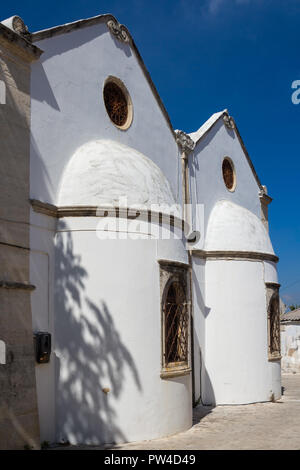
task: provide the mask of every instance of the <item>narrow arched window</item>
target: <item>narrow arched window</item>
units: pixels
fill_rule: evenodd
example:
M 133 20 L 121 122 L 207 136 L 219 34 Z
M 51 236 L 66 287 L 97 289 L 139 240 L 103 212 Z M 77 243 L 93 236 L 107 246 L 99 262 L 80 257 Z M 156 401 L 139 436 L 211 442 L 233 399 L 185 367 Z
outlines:
M 165 367 L 171 367 L 175 365 L 188 363 L 188 306 L 186 292 L 184 285 L 178 280 L 171 280 L 166 287 L 163 309 L 164 317 L 164 363 Z
M 280 313 L 279 296 L 276 292 L 272 297 L 270 301 L 269 308 L 269 353 L 271 357 L 275 357 L 280 355 Z

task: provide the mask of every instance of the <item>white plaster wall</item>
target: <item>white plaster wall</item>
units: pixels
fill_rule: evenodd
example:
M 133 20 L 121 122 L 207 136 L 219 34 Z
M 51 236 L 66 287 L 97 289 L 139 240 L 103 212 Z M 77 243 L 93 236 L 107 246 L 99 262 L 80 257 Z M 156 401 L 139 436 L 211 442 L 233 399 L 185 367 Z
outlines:
M 56 239 L 55 340 L 56 374 L 56 439 L 67 438 L 73 443 L 83 442 L 93 444 L 101 442 L 120 442 L 155 438 L 188 429 L 192 425 L 191 375 L 166 380 L 160 379 L 161 355 L 161 321 L 159 273 L 157 239 L 133 240 L 99 240 L 91 226 L 98 221 L 93 218 L 69 218 L 59 221 Z M 184 255 L 179 256 L 180 248 L 176 248 L 174 257 L 184 259 Z M 161 245 L 160 256 L 165 255 Z M 109 389 L 107 394 L 102 389 Z
M 70 158 L 80 146 L 87 142 L 100 139 L 110 139 L 134 148 L 148 157 L 160 168 L 170 183 L 174 198 L 178 199 L 181 177 L 179 166 L 178 151 L 173 135 L 130 46 L 115 40 L 109 32 L 105 24 L 99 24 L 35 43 L 44 51 L 39 62 L 32 63 L 31 88 L 31 131 L 32 135 L 31 146 L 31 197 L 56 204 L 62 174 Z M 102 95 L 103 83 L 110 74 L 121 79 L 127 87 L 133 103 L 133 121 L 128 131 L 122 131 L 113 125 L 106 112 Z
M 54 237 L 56 226 L 56 219 L 31 211 L 30 218 L 31 225 L 30 228 L 30 282 L 36 287 L 31 296 L 31 301 L 33 332 L 42 331 L 51 333 L 54 342 L 53 313 L 54 256 Z M 46 364 L 36 364 L 36 379 L 41 442 L 46 441 L 51 442 L 55 442 L 55 390 L 54 386 L 55 378 L 55 357 L 52 352 L 50 362 Z
M 263 263 L 250 261 L 206 260 L 206 308 L 209 309 L 206 321 L 206 364 L 207 374 L 210 382 L 209 386 L 204 385 L 204 391 L 205 403 L 228 404 L 239 404 L 271 400 L 272 391 L 272 378 L 268 360 L 268 347 L 266 297 L 264 278 Z
M 278 361 L 269 361 L 269 373 L 271 377 L 272 383 L 272 390 L 274 394 L 274 398 L 278 400 L 281 396 L 281 364 L 280 360 Z M 278 284 L 278 278 L 277 267 L 276 263 L 268 261 L 264 261 L 264 275 L 265 283 L 273 283 Z
M 193 294 L 192 292 L 193 302 L 194 328 L 194 375 L 195 397 L 195 401 L 203 400 L 202 390 L 204 383 L 208 381 L 206 374 L 205 361 L 206 356 L 205 355 L 206 351 L 205 346 L 205 323 L 208 312 L 205 302 L 205 267 L 206 261 L 201 258 L 194 257 L 192 258 L 193 272 Z
M 273 248 L 268 234 L 263 224 L 259 218 L 250 211 L 242 207 L 227 200 L 223 200 L 217 202 L 212 211 L 209 218 L 207 228 L 204 249 L 208 251 L 235 251 L 258 252 L 274 254 Z
M 265 261 L 264 264 L 265 278 L 265 282 L 272 283 L 278 283 L 278 278 L 277 267 L 276 263 L 268 261 Z
M 221 119 L 215 125 L 199 143 L 196 147 L 193 154 L 189 158 L 189 162 L 192 182 L 191 185 L 191 196 L 194 204 L 205 204 L 204 219 L 204 227 L 197 226 L 198 231 L 204 228 L 205 235 L 209 217 L 213 208 L 218 201 L 223 200 L 227 200 L 243 207 L 250 211 L 259 218 L 261 213 L 260 202 L 258 194 L 259 188 L 243 151 L 236 135 L 233 131 L 228 131 Z M 224 183 L 222 172 L 222 165 L 223 159 L 227 156 L 231 158 L 235 166 L 237 183 L 234 192 L 228 191 Z
M 283 372 L 287 372 L 300 373 L 300 324 L 295 322 L 294 324 L 282 325 L 281 328 L 281 344 L 282 364 L 282 368 Z

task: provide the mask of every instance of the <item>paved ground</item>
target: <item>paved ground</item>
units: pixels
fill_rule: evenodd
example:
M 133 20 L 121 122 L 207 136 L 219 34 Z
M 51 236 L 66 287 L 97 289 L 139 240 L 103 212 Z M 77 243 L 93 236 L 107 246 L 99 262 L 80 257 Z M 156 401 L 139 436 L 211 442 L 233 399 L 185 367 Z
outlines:
M 291 449 L 300 450 L 300 374 L 290 375 L 285 374 L 282 378 L 282 384 L 284 388 L 282 399 L 274 403 L 263 403 L 239 406 L 219 406 L 211 410 L 200 406 L 195 409 L 194 424 L 190 430 L 166 438 L 114 446 L 105 448 L 131 450 L 135 449 L 154 450 L 187 450 L 260 449 Z M 100 447 L 70 446 L 69 450 L 81 448 L 100 449 Z

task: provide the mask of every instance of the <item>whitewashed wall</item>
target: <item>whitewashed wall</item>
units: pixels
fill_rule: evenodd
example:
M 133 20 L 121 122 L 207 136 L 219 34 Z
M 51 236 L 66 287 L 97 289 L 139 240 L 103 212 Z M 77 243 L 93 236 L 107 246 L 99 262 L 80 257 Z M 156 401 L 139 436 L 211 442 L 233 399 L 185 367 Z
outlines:
M 54 241 L 56 226 L 56 219 L 31 211 L 30 218 L 30 245 L 31 249 L 30 254 L 30 281 L 36 288 L 32 293 L 31 300 L 33 332 L 42 331 L 51 333 L 53 342 L 55 340 L 54 331 L 54 298 L 53 294 L 54 282 L 54 262 L 55 258 Z M 36 364 L 36 378 L 39 418 L 41 442 L 46 441 L 51 442 L 55 442 L 55 357 L 52 352 L 50 362 L 46 364 Z
M 294 373 L 300 373 L 300 322 L 291 322 L 291 324 L 282 324 L 281 329 L 281 344 L 282 364 L 282 368 L 283 372 Z
M 57 203 L 58 190 L 63 171 L 70 158 L 80 146 L 87 142 L 100 139 L 114 140 L 134 148 L 148 157 L 159 166 L 169 181 L 176 200 L 180 187 L 181 173 L 178 169 L 179 164 L 177 147 L 173 135 L 138 62 L 130 46 L 115 40 L 109 32 L 105 24 L 98 24 L 36 43 L 44 52 L 40 60 L 32 65 L 31 92 L 32 101 L 31 142 L 31 197 L 52 203 Z M 130 94 L 133 105 L 133 122 L 128 130 L 123 131 L 115 127 L 107 115 L 102 94 L 104 82 L 110 74 L 122 79 Z
M 57 440 L 63 438 L 75 443 L 120 442 L 156 438 L 188 429 L 191 425 L 191 375 L 169 379 L 161 379 L 161 323 L 159 265 L 157 261 L 157 252 L 161 258 L 170 258 L 169 247 L 165 256 L 163 246 L 157 247 L 157 241 L 152 239 L 136 240 L 99 240 L 94 232 L 100 219 L 88 218 L 75 219 L 69 218 L 59 222 L 56 239 L 55 342 Z M 179 240 L 174 258 L 184 259 Z M 105 394 L 102 389 L 110 389 Z
M 212 384 L 212 390 L 205 390 L 205 403 L 228 404 L 239 404 L 270 400 L 272 393 L 268 359 L 266 297 L 262 263 L 249 261 L 207 260 L 206 267 L 206 306 L 209 310 L 206 325 L 206 363 L 207 373 Z
M 201 231 L 201 241 L 191 249 L 221 252 L 223 259 L 199 258 L 196 252 L 193 258 L 194 283 L 193 294 L 194 299 L 195 345 L 194 359 L 195 365 L 195 398 L 201 397 L 203 404 L 224 404 L 247 403 L 270 400 L 273 396 L 279 398 L 281 393 L 280 362 L 268 362 L 267 302 L 265 282 L 278 283 L 276 263 L 226 258 L 226 252 L 257 252 L 274 254 L 269 236 L 260 220 L 261 214 L 259 195 L 259 187 L 236 135 L 233 131 L 228 131 L 221 119 L 199 143 L 190 157 L 191 181 L 191 195 L 193 203 L 204 204 L 203 216 L 194 220 L 193 228 Z M 236 189 L 232 192 L 227 190 L 222 176 L 222 163 L 225 156 L 230 157 L 234 164 L 236 175 Z M 201 350 L 202 363 L 199 360 Z
M 228 131 L 222 120 L 219 120 L 203 139 L 197 145 L 193 154 L 189 157 L 191 178 L 191 196 L 193 203 L 204 204 L 204 226 L 196 226 L 196 229 L 206 232 L 208 221 L 212 210 L 217 202 L 223 200 L 227 200 L 247 209 L 260 218 L 260 201 L 258 196 L 259 188 L 235 132 Z M 224 183 L 222 172 L 222 163 L 225 156 L 231 157 L 235 167 L 237 183 L 234 192 L 228 191 Z

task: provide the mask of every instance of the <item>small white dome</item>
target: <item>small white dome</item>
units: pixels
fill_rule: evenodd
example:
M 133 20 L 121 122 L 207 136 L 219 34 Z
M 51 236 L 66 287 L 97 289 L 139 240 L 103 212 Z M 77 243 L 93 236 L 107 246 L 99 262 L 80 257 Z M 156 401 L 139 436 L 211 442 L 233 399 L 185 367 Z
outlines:
M 248 210 L 227 200 L 223 200 L 216 203 L 211 213 L 209 218 L 205 243 L 205 251 L 236 251 L 259 252 L 263 253 L 274 254 L 273 248 L 268 234 L 262 222 L 258 217 Z
M 58 206 L 128 206 L 139 207 L 144 204 L 148 208 L 151 204 L 170 205 L 175 204 L 169 183 L 159 167 L 151 160 L 136 150 L 111 140 L 97 140 L 84 144 L 74 153 L 65 170 L 61 182 L 58 202 Z M 124 204 L 120 204 L 120 198 L 124 198 Z

